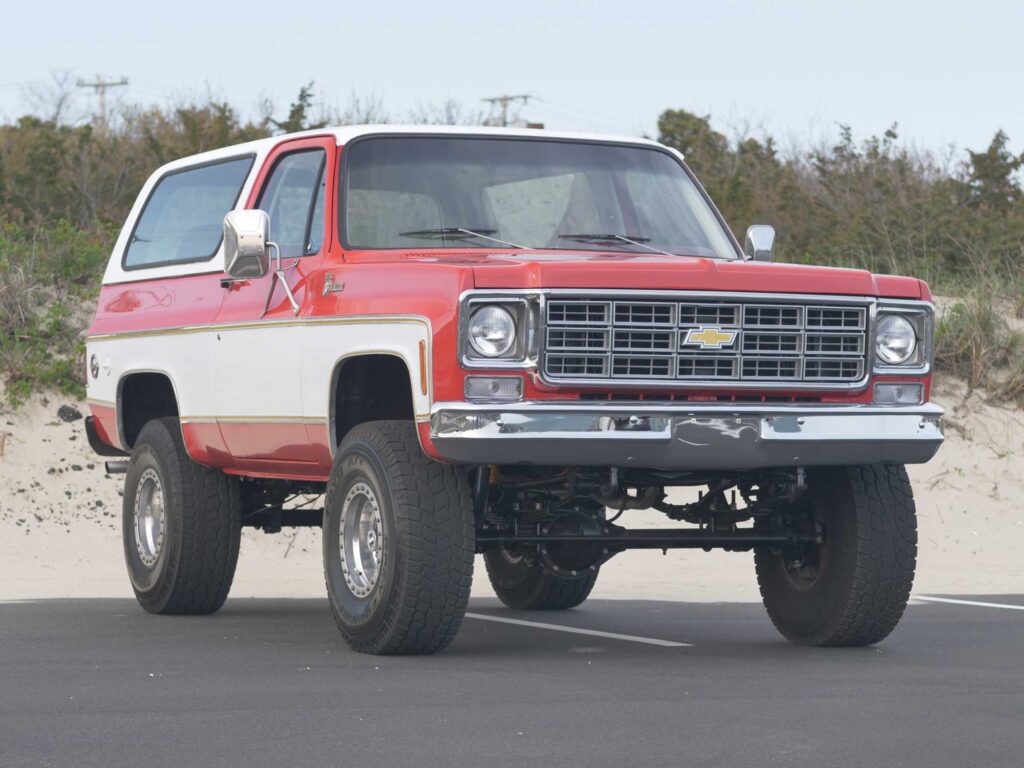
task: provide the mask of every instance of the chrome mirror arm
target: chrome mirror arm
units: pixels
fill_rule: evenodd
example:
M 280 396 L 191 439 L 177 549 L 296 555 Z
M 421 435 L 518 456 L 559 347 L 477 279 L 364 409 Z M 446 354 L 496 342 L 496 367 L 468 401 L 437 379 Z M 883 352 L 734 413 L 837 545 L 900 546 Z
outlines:
M 281 270 L 281 258 L 280 249 L 277 243 L 268 240 L 266 244 L 267 249 L 272 251 L 272 265 L 276 265 L 275 272 Z
M 272 249 L 273 255 L 273 259 L 272 264 L 276 265 L 272 275 L 270 284 L 264 308 L 260 315 L 260 320 L 266 315 L 270 307 L 276 285 L 279 281 L 282 286 L 292 307 L 293 315 L 297 316 L 299 312 L 300 308 L 286 279 L 282 265 L 280 250 L 278 244 L 272 241 L 268 241 L 266 245 L 268 249 Z M 297 260 L 296 263 L 287 268 L 291 269 L 297 265 Z

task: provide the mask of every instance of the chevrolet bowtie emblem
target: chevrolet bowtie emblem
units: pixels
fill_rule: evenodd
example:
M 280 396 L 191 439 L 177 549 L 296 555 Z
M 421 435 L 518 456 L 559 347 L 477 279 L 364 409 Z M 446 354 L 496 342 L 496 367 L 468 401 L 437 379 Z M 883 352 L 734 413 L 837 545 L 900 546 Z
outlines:
M 732 345 L 737 335 L 737 331 L 724 331 L 717 328 L 702 328 L 698 329 L 692 329 L 688 332 L 683 345 L 699 345 L 701 349 L 721 349 Z

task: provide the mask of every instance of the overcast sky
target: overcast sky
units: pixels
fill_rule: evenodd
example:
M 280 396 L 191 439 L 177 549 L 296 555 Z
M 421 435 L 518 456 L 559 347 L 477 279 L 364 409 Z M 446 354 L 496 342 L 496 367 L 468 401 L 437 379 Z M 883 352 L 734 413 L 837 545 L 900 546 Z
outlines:
M 999 127 L 1007 131 L 1017 152 L 1024 150 L 1024 1 L 859 2 L 686 0 L 458 2 L 355 2 L 310 0 L 221 4 L 183 0 L 168 2 L 5 2 L 0 30 L 0 118 L 11 119 L 28 109 L 27 90 L 57 70 L 70 70 L 84 78 L 126 76 L 131 84 L 116 93 L 127 102 L 162 103 L 211 90 L 247 111 L 254 111 L 261 94 L 276 99 L 280 115 L 303 83 L 313 79 L 325 100 L 343 108 L 351 93 L 377 96 L 395 119 L 418 105 L 454 99 L 471 109 L 484 108 L 481 97 L 526 93 L 535 97 L 520 114 L 552 128 L 653 135 L 658 114 L 670 106 L 712 115 L 715 126 L 760 125 L 784 141 L 834 138 L 838 124 L 850 124 L 858 136 L 881 132 L 898 121 L 902 138 L 922 146 L 983 148 Z M 96 107 L 91 92 L 82 91 L 75 108 L 83 115 Z

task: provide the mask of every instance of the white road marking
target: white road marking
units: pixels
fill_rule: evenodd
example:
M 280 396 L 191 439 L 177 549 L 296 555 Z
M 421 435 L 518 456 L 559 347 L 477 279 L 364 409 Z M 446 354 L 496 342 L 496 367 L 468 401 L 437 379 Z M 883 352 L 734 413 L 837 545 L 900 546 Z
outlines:
M 578 628 L 561 625 L 523 620 L 476 613 L 468 612 L 464 615 L 469 618 L 495 622 L 571 633 L 639 643 L 664 647 L 692 647 L 692 644 L 645 637 Z
M 1017 605 L 977 601 L 935 597 L 918 595 L 914 595 L 912 599 L 921 601 L 981 607 L 985 607 L 1002 609 L 1024 611 L 1024 605 Z

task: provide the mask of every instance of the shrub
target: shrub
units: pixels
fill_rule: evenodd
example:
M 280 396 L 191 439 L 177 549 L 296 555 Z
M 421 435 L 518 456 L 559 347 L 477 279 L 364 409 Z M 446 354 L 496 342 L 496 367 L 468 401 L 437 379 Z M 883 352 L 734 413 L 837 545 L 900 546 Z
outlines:
M 1003 398 L 1018 399 L 1024 378 L 1024 335 L 1012 330 L 992 290 L 977 289 L 946 311 L 939 321 L 936 332 L 936 367 L 951 373 L 965 380 L 970 388 L 984 388 Z
M 80 335 L 88 323 L 91 302 L 95 299 L 113 233 L 94 234 L 77 229 L 64 220 L 49 227 L 39 227 L 10 223 L 0 227 L 0 375 L 5 383 L 8 399 L 15 403 L 25 399 L 36 389 L 42 387 L 80 396 L 84 391 L 84 347 Z

